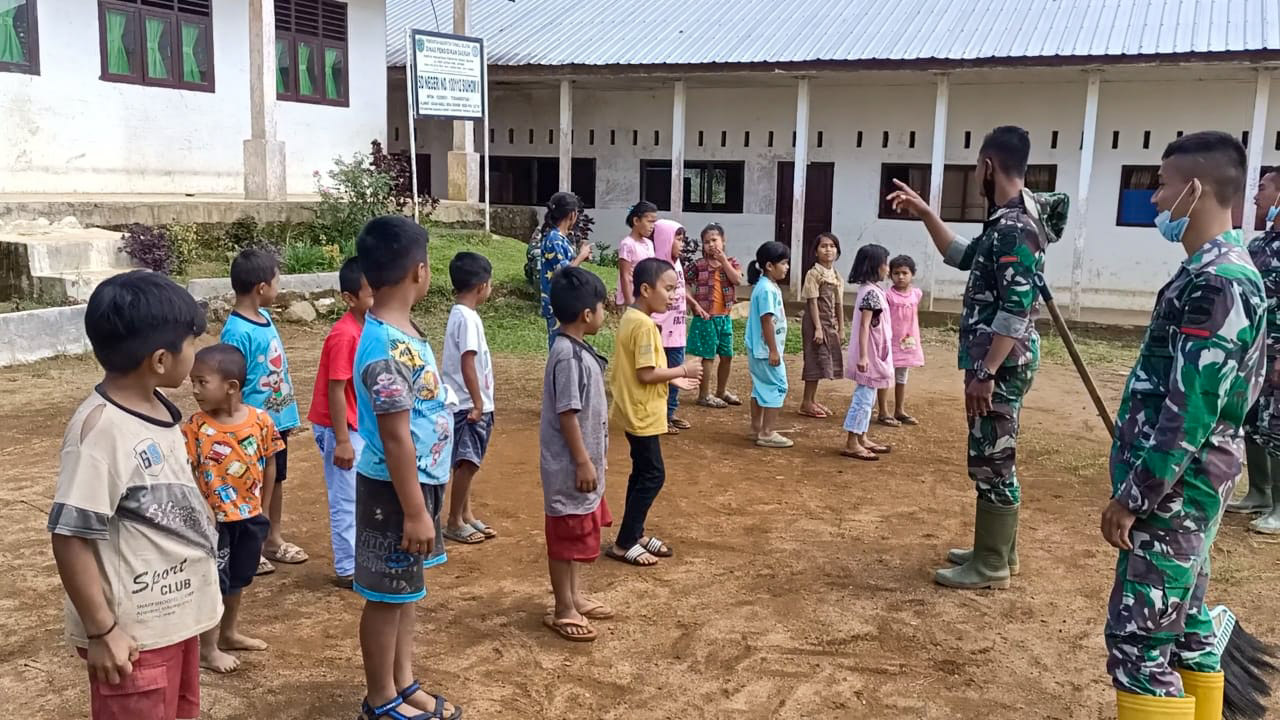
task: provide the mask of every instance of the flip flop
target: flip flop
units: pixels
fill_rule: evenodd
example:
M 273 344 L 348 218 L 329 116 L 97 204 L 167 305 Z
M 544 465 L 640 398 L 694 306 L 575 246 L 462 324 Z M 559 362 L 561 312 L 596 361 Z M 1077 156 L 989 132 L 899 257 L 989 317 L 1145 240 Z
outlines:
M 734 394 L 730 392 L 726 392 L 719 398 L 729 405 L 738 406 L 742 405 L 742 401 Z
M 471 525 L 465 523 L 455 529 L 446 527 L 442 535 L 447 539 L 462 544 L 478 544 L 484 542 L 485 538 L 483 534 Z
M 798 414 L 804 417 L 807 417 L 819 419 L 825 419 L 831 416 L 824 414 L 820 409 L 818 412 L 808 411 L 802 409 L 798 411 Z
M 913 426 L 920 424 L 915 418 L 909 415 L 899 415 L 895 417 L 898 421 L 904 425 Z
M 594 642 L 598 636 L 597 631 L 586 621 L 563 619 L 556 619 L 553 614 L 544 615 L 543 625 L 552 630 L 563 639 L 573 642 Z M 582 628 L 590 632 L 576 634 L 566 631 L 568 627 Z
M 668 424 L 680 430 L 688 430 L 692 428 L 691 424 L 682 418 L 674 417 L 668 419 Z
M 630 548 L 625 554 L 617 554 L 612 545 L 605 550 L 605 555 L 610 558 L 633 566 L 644 568 L 650 568 L 655 567 L 659 564 L 658 559 L 637 543 Z M 639 558 L 645 555 L 648 555 L 655 558 L 655 562 L 648 564 L 638 562 Z
M 840 451 L 841 456 L 862 461 L 871 462 L 879 461 L 879 456 L 875 454 L 862 454 L 845 449 Z
M 478 519 L 476 519 L 469 522 L 472 527 L 483 535 L 484 535 L 486 540 L 498 537 L 498 532 Z
M 260 555 L 260 559 L 254 576 L 264 576 L 276 572 L 276 568 L 264 557 Z
M 649 540 L 641 545 L 645 550 L 656 557 L 663 558 L 673 557 L 674 551 L 665 542 L 655 536 L 649 536 Z
M 754 443 L 759 447 L 775 449 L 782 449 L 794 447 L 794 441 L 779 434 L 775 431 L 769 438 L 757 438 Z
M 292 543 L 286 542 L 274 551 L 268 551 L 264 550 L 263 556 L 274 561 L 286 564 L 301 564 L 306 562 L 309 558 L 308 554 L 299 547 Z
M 586 611 L 579 611 L 581 615 L 589 620 L 608 620 L 615 617 L 615 611 L 602 603 L 597 603 Z M 546 614 L 550 616 L 554 616 L 554 608 L 548 608 Z
M 877 446 L 866 447 L 866 449 L 877 455 L 883 455 L 891 453 L 892 447 L 888 446 L 876 445 Z
M 680 430 L 675 426 L 668 423 L 668 426 L 666 434 L 671 435 L 680 435 Z
M 697 405 L 710 408 L 721 409 L 728 407 L 728 403 L 719 397 L 711 396 L 704 398 L 699 398 L 696 402 Z
M 899 427 L 903 424 L 899 419 L 881 416 L 877 422 L 882 425 L 889 427 Z

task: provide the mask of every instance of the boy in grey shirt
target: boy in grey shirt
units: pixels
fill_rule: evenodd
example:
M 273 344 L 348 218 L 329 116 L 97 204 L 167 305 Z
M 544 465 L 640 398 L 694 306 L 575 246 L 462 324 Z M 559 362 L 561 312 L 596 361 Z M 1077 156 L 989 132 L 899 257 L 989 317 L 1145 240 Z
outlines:
M 540 469 L 546 515 L 545 531 L 555 608 L 544 617 L 544 624 L 567 641 L 592 642 L 599 635 L 589 621 L 613 618 L 612 609 L 584 596 L 579 563 L 592 563 L 600 553 L 601 528 L 613 523 L 604 498 L 608 412 L 603 380 L 605 361 L 583 339 L 598 332 L 605 319 L 603 282 L 589 271 L 568 266 L 556 272 L 550 283 L 550 303 L 560 326 L 550 348 L 544 378 L 540 433 Z

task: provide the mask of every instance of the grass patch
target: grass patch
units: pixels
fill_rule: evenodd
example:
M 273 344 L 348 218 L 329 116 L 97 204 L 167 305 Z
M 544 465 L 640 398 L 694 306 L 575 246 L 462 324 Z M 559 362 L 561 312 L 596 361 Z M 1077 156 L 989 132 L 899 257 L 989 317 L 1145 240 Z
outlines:
M 1087 367 L 1094 369 L 1105 368 L 1122 371 L 1132 367 L 1137 357 L 1140 345 L 1140 340 L 1101 338 L 1073 335 L 1078 350 Z M 945 361 L 950 362 L 956 351 L 958 340 L 958 328 L 953 325 L 921 328 L 922 339 L 926 345 L 950 353 Z M 1071 366 L 1071 360 L 1061 337 L 1051 331 L 1041 334 L 1041 357 L 1043 363 Z

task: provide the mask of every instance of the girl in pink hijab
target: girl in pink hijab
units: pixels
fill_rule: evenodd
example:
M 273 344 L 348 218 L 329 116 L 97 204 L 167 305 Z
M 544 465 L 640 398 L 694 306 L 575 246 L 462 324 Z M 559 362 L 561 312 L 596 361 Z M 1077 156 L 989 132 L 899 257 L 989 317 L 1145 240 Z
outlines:
M 681 256 L 687 236 L 685 228 L 675 221 L 663 219 L 655 223 L 653 233 L 653 257 L 671 262 L 675 269 L 677 280 L 676 292 L 670 297 L 667 311 L 653 314 L 652 319 L 658 324 L 663 341 L 668 367 L 678 367 L 684 363 L 686 339 L 686 300 L 684 272 L 681 261 Z M 678 405 L 678 388 L 673 384 L 669 386 L 668 403 L 668 434 L 677 434 L 682 430 L 688 430 L 692 425 L 675 415 Z

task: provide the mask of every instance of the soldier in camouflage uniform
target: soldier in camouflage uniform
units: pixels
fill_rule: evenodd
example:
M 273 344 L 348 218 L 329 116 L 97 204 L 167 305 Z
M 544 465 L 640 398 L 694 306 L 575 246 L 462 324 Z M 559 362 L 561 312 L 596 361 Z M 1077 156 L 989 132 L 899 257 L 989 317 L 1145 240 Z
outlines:
M 1209 578 L 1209 550 L 1241 468 L 1244 418 L 1261 389 L 1266 302 L 1260 277 L 1232 223 L 1232 207 L 1244 183 L 1245 151 L 1238 141 L 1224 133 L 1194 133 L 1177 140 L 1166 149 L 1160 171 L 1161 187 L 1153 200 L 1162 211 L 1156 223 L 1167 240 L 1181 243 L 1189 256 L 1158 295 L 1138 359 L 1128 379 L 1116 421 L 1116 437 L 1110 457 L 1113 498 L 1102 515 L 1102 536 L 1120 551 L 1106 625 L 1107 667 L 1116 688 L 1120 720 L 1220 720 L 1223 688 L 1215 630 L 1204 602 Z
M 1267 376 L 1259 399 L 1246 419 L 1245 446 L 1249 483 L 1247 495 L 1239 501 L 1228 504 L 1227 511 L 1241 513 L 1262 513 L 1250 526 L 1254 531 L 1269 534 L 1280 534 L 1280 411 L 1280 172 L 1272 172 L 1263 177 L 1255 200 L 1260 212 L 1266 211 L 1265 230 L 1248 244 L 1248 251 L 1262 278 L 1267 304 L 1266 360 Z
M 1030 145 L 1027 131 L 1011 126 L 998 127 L 985 138 L 978 159 L 978 172 L 991 210 L 982 234 L 970 242 L 950 232 L 919 195 L 903 184 L 889 196 L 890 203 L 923 219 L 946 264 L 969 271 L 960 329 L 958 364 L 964 375 L 969 432 L 968 439 L 968 471 L 977 493 L 973 549 L 951 549 L 947 558 L 960 566 L 936 571 L 935 581 L 945 586 L 968 589 L 1009 586 L 1010 576 L 1018 571 L 1016 536 L 1021 495 L 1015 465 L 1019 412 L 1039 364 L 1040 342 L 1034 323 L 1038 315 L 1038 296 L 1033 280 L 1044 268 L 1044 252 L 1048 244 L 1056 241 L 1066 225 L 1068 197 L 1055 193 L 1034 195 L 1023 186 Z

